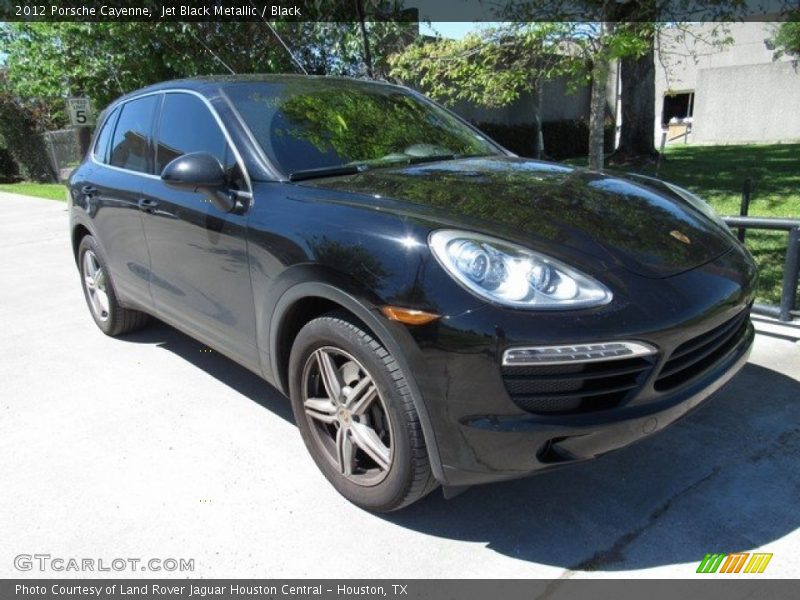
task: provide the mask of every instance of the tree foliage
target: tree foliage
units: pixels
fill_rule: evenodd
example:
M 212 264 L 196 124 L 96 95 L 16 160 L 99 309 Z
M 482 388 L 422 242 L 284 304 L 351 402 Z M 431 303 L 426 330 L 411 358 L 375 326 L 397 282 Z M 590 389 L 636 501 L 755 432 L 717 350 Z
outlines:
M 43 140 L 39 133 L 37 115 L 42 115 L 46 109 L 36 104 L 22 105 L 15 96 L 8 91 L 4 76 L 0 72 L 0 149 L 5 149 L 13 160 L 15 165 L 5 165 L 0 174 L 0 178 L 16 175 L 16 170 L 25 179 L 42 182 L 55 181 L 56 176 L 48 160 Z
M 779 25 L 771 42 L 774 50 L 774 58 L 778 59 L 786 55 L 800 58 L 800 10 L 796 10 L 787 14 L 787 20 Z
M 178 78 L 234 73 L 267 73 L 304 72 L 321 75 L 365 76 L 365 37 L 370 42 L 372 72 L 380 78 L 388 72 L 387 55 L 415 38 L 417 25 L 398 21 L 386 21 L 363 24 L 322 19 L 318 21 L 296 22 L 179 22 L 46 22 L 0 23 L 0 56 L 5 55 L 5 73 L 0 121 L 14 128 L 5 133 L 6 142 L 25 176 L 39 180 L 49 180 L 46 151 L 39 141 L 27 145 L 31 152 L 12 147 L 12 139 L 25 139 L 46 130 L 67 125 L 66 97 L 87 95 L 98 110 L 117 97 L 152 83 Z M 370 11 L 384 10 L 390 13 L 399 9 L 393 0 L 374 0 L 369 3 Z M 322 3 L 320 10 L 335 6 Z
M 56 22 L 52 23 L 9 23 L 3 34 L 3 49 L 7 54 L 8 79 L 13 92 L 23 100 L 47 103 L 51 108 L 51 120 L 60 124 L 65 123 L 64 98 L 71 95 L 86 95 L 100 108 L 115 97 L 151 83 L 171 78 L 229 72 L 223 63 L 246 72 L 257 66 L 265 70 L 290 69 L 286 54 L 264 40 L 265 36 L 256 34 L 251 23 L 127 23 L 121 22 L 87 23 Z M 237 43 L 247 51 L 239 51 Z
M 8 23 L 0 28 L 0 50 L 6 54 L 7 78 L 12 90 L 21 100 L 43 103 L 49 107 L 48 119 L 57 125 L 66 122 L 64 98 L 70 95 L 86 95 L 100 108 L 116 97 L 146 85 L 169 79 L 231 73 L 257 73 L 300 72 L 301 67 L 311 74 L 362 76 L 365 72 L 363 58 L 363 39 L 358 22 L 309 22 L 275 22 L 269 26 L 262 22 L 166 22 L 146 23 L 130 22 L 79 23 L 67 22 L 39 23 Z M 372 45 L 373 70 L 379 75 L 386 72 L 386 55 L 413 38 L 414 33 L 407 24 L 399 22 L 376 22 L 365 25 Z M 293 54 L 288 53 L 277 36 L 283 39 Z
M 577 56 L 559 56 L 556 52 L 557 41 L 565 37 L 572 26 L 564 23 L 506 23 L 499 27 L 486 28 L 476 33 L 470 33 L 460 40 L 440 39 L 426 40 L 408 47 L 390 58 L 391 72 L 394 77 L 421 87 L 433 97 L 448 103 L 464 100 L 490 107 L 504 106 L 518 99 L 522 93 L 533 91 L 540 81 L 568 72 L 582 73 L 582 64 Z

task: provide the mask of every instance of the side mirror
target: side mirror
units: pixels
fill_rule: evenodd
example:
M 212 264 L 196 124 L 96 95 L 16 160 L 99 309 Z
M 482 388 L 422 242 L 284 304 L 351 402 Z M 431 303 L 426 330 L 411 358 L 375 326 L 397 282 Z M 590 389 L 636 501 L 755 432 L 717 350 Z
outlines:
M 227 189 L 227 182 L 224 170 L 218 159 L 206 152 L 195 152 L 180 156 L 166 165 L 161 174 L 161 179 L 168 185 L 175 188 L 201 192 L 208 195 L 211 202 L 220 210 L 224 212 L 231 212 L 236 206 L 235 196 Z

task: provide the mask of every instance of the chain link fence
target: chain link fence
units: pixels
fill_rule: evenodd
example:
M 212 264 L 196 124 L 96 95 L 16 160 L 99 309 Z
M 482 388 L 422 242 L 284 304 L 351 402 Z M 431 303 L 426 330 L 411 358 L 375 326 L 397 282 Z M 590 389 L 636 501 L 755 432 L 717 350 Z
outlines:
M 72 170 L 78 166 L 82 158 L 77 133 L 75 129 L 63 129 L 43 133 L 44 144 L 48 155 L 48 159 L 59 180 L 64 181 L 68 178 Z

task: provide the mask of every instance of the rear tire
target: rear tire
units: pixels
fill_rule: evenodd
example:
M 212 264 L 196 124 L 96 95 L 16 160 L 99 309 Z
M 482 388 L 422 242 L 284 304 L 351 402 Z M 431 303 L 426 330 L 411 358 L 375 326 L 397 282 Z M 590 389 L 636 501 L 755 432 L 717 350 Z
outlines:
M 106 261 L 95 239 L 90 235 L 86 235 L 81 241 L 78 250 L 78 263 L 84 295 L 91 314 L 97 326 L 106 334 L 110 336 L 116 336 L 140 329 L 146 325 L 149 319 L 148 315 L 139 311 L 124 308 L 120 304 L 110 277 Z
M 386 512 L 402 508 L 422 498 L 438 485 L 433 477 L 420 423 L 406 378 L 396 360 L 372 335 L 346 313 L 334 312 L 312 320 L 301 329 L 294 342 L 289 361 L 290 394 L 294 415 L 304 441 L 316 464 L 337 491 L 354 504 L 371 511 Z

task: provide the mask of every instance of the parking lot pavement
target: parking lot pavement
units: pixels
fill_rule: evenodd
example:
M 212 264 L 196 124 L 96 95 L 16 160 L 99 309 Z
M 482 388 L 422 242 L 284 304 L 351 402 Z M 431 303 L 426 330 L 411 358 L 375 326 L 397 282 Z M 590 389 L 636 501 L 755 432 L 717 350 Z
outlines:
M 14 568 L 14 556 L 40 553 L 63 558 L 178 558 L 195 559 L 193 573 L 123 573 L 132 576 L 263 577 L 689 577 L 706 552 L 764 551 L 775 554 L 763 577 L 795 577 L 800 565 L 800 324 L 778 327 L 758 320 L 759 333 L 750 364 L 715 400 L 657 436 L 601 459 L 520 481 L 475 488 L 448 502 L 437 492 L 403 512 L 377 517 L 351 506 L 332 490 L 307 455 L 284 398 L 254 375 L 167 326 L 158 324 L 123 339 L 109 339 L 96 329 L 85 306 L 68 241 L 64 203 L 0 194 L 0 336 L 0 577 L 41 576 L 37 571 L 22 573 Z M 118 573 L 49 572 L 45 576 L 114 576 Z

